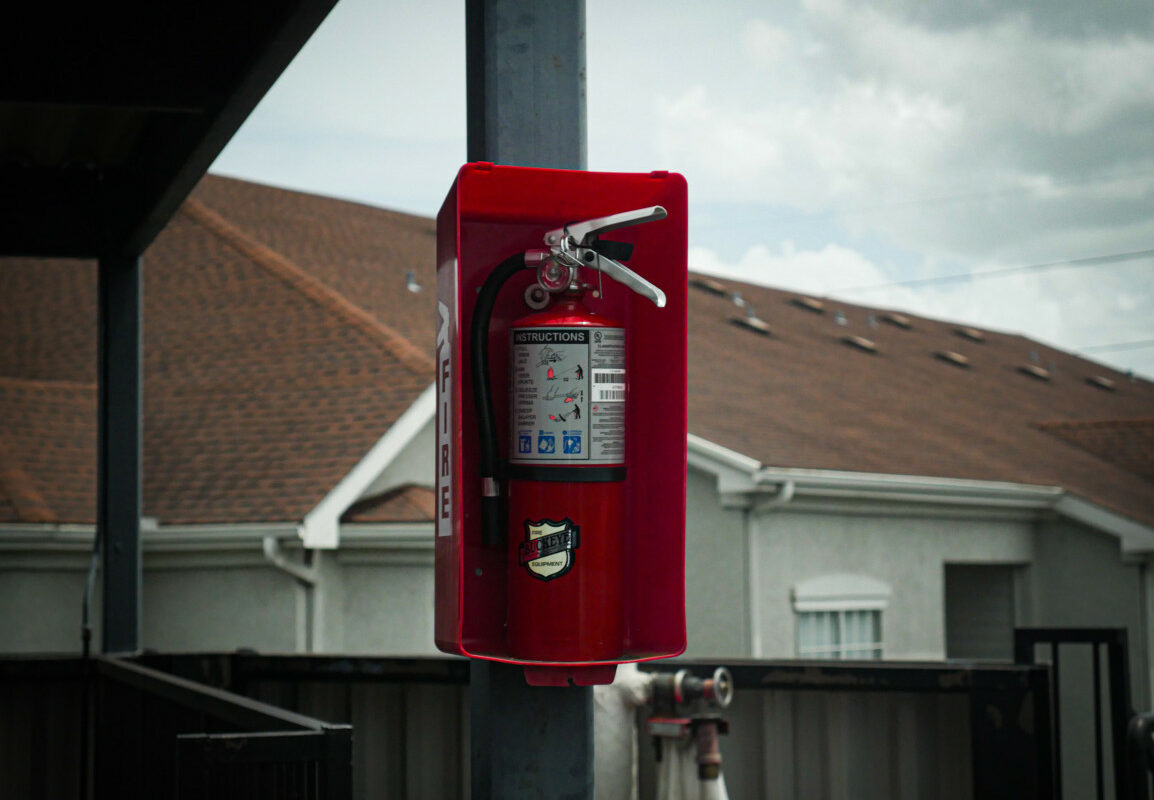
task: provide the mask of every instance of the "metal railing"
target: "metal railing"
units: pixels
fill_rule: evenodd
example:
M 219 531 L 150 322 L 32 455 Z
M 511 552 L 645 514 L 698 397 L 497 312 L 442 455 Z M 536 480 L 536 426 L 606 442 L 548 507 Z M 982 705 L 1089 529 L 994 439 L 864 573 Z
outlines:
M 352 729 L 347 725 L 335 725 L 121 660 L 99 657 L 88 659 L 14 659 L 0 662 L 0 742 L 20 742 L 19 748 L 0 754 L 0 776 L 6 795 L 71 798 L 173 797 L 178 798 L 302 798 L 308 800 L 344 800 L 351 797 Z
M 1092 720 L 1095 796 L 1101 800 L 1108 798 L 1106 776 L 1108 755 L 1113 775 L 1113 796 L 1117 798 L 1142 797 L 1146 795 L 1133 793 L 1127 746 L 1127 728 L 1134 713 L 1131 704 L 1127 636 L 1126 628 L 1020 628 L 1015 630 L 1014 649 L 1016 664 L 1037 664 L 1038 648 L 1042 647 L 1047 656 L 1052 676 L 1051 700 L 1053 720 L 1052 731 L 1054 797 L 1062 797 L 1064 782 L 1062 729 L 1063 707 L 1063 678 L 1070 670 L 1063 667 L 1062 651 L 1065 646 L 1088 647 L 1091 665 L 1090 692 L 1092 699 Z M 1108 681 L 1108 705 L 1103 709 L 1102 653 L 1106 656 L 1106 674 Z M 1108 712 L 1110 719 L 1104 720 L 1104 710 Z M 1078 687 L 1071 686 L 1067 691 L 1076 691 Z

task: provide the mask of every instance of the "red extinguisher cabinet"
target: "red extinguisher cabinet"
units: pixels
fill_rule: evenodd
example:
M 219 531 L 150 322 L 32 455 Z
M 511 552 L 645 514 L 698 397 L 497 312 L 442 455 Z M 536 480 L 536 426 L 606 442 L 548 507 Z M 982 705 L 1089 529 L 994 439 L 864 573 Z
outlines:
M 526 678 L 534 684 L 601 683 L 612 680 L 617 663 L 678 656 L 685 648 L 684 552 L 687 413 L 687 188 L 682 176 L 665 172 L 631 174 L 506 167 L 478 162 L 462 167 L 438 215 L 437 331 L 436 644 L 448 653 L 525 665 Z M 573 277 L 551 287 L 541 266 L 573 262 Z M 487 319 L 487 358 L 478 363 L 473 331 Z M 584 267 L 605 260 L 639 278 Z M 605 223 L 605 233 L 580 237 L 590 220 Z M 487 362 L 488 391 L 479 390 L 480 364 Z M 617 220 L 624 211 L 644 216 L 643 224 Z M 478 393 L 486 396 L 490 414 L 478 413 Z M 558 256 L 557 237 L 575 246 Z M 496 441 L 500 466 L 490 467 Z M 493 275 L 504 270 L 496 290 Z

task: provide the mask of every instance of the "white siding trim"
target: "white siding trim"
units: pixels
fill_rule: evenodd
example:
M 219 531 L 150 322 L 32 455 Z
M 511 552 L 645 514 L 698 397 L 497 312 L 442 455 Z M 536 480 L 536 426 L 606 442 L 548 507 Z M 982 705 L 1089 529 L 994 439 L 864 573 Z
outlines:
M 351 471 L 304 517 L 298 532 L 306 548 L 334 549 L 340 546 L 340 518 L 381 473 L 414 438 L 435 414 L 435 384 L 430 384 L 408 410 L 404 412 Z
M 944 510 L 970 508 L 977 512 L 1036 513 L 1050 511 L 1118 537 L 1124 554 L 1154 554 L 1154 528 L 1117 513 L 1057 486 L 891 474 L 776 467 L 764 467 L 754 459 L 690 434 L 688 440 L 689 466 L 716 475 L 721 506 L 747 508 L 776 492 L 781 494 L 790 483 L 794 486 L 794 504 L 858 501 L 874 504 L 883 502 L 916 505 Z
M 864 575 L 850 574 L 827 574 L 806 579 L 797 583 L 792 589 L 791 594 L 795 611 L 885 610 L 893 591 L 889 585 L 881 581 Z

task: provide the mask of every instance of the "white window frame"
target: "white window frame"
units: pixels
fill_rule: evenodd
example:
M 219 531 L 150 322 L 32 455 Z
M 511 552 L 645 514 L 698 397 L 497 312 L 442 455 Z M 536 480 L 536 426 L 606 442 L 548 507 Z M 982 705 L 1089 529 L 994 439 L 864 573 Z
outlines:
M 844 660 L 849 652 L 858 653 L 864 650 L 872 651 L 871 660 L 880 660 L 884 654 L 883 613 L 893 592 L 888 584 L 867 576 L 841 573 L 822 575 L 807 579 L 794 586 L 790 593 L 795 616 L 795 647 L 798 657 Z M 821 645 L 802 645 L 800 638 L 802 614 L 827 613 L 836 616 L 838 642 Z M 847 628 L 849 615 L 861 612 L 875 614 L 876 641 L 866 642 L 846 642 L 843 633 Z

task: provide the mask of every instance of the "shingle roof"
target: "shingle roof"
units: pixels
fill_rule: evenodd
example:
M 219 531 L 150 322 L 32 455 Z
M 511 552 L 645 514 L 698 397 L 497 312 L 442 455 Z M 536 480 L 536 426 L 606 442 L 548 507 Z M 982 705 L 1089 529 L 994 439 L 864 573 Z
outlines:
M 342 522 L 418 522 L 434 520 L 435 494 L 431 488 L 414 484 L 406 484 L 390 490 L 378 496 L 367 498 L 356 503 L 342 516 Z
M 344 476 L 432 381 L 432 354 L 299 265 L 297 255 L 322 246 L 333 264 L 350 260 L 362 245 L 345 239 L 350 230 L 321 231 L 286 218 L 284 226 L 295 234 L 273 247 L 232 219 L 230 191 L 250 188 L 241 182 L 209 177 L 201 185 L 215 189 L 211 199 L 198 189 L 145 255 L 145 408 L 144 513 L 166 523 L 299 521 Z M 21 521 L 92 522 L 95 510 L 95 269 L 92 263 L 10 259 L 0 265 L 0 343 L 0 411 L 6 423 L 0 436 L 20 470 L 7 469 L 2 490 L 9 507 L 25 472 L 39 491 L 43 508 L 30 517 L 27 498 L 0 513 Z M 417 299 L 403 289 L 406 269 L 432 269 L 432 240 L 393 254 L 394 262 L 375 264 L 383 282 L 395 275 L 393 300 L 381 300 L 384 314 L 391 303 L 407 313 L 423 303 L 431 319 L 431 292 Z M 373 210 L 380 237 L 395 224 L 407 230 L 411 217 Z M 66 427 L 49 411 L 63 405 L 82 421 Z M 312 206 L 329 209 L 351 205 L 312 197 Z M 41 466 L 47 452 L 67 456 Z M 75 381 L 84 383 L 84 398 L 76 399 Z
M 93 519 L 95 515 L 96 447 L 94 426 L 96 389 L 94 384 L 0 377 L 0 408 L 4 422 L 0 429 L 0 522 L 16 521 L 53 523 Z
M 1121 468 L 1142 476 L 1148 480 L 1154 482 L 1154 418 L 1127 420 L 1093 420 L 1069 422 L 1044 422 L 1038 424 L 1038 428 Z
M 1154 525 L 1154 484 L 1118 463 L 1067 443 L 1036 426 L 1039 422 L 1149 419 L 1154 411 L 1154 385 L 1021 336 L 985 330 L 980 343 L 965 335 L 964 325 L 907 315 L 909 329 L 885 320 L 888 311 L 827 300 L 821 313 L 801 307 L 791 293 L 726 281 L 713 281 L 713 290 L 690 289 L 690 431 L 772 466 L 963 478 L 1060 486 L 1145 523 Z M 730 324 L 751 310 L 770 326 L 771 337 Z M 864 336 L 876 345 L 876 354 L 844 345 L 846 335 Z M 1085 381 L 1090 376 L 1110 377 L 1117 387 L 1112 393 Z M 1040 380 L 1019 370 L 1026 364 L 1049 369 L 1050 380 Z M 934 356 L 953 351 L 967 358 L 966 368 Z M 733 304 L 731 293 L 739 292 L 745 308 Z
M 165 523 L 297 521 L 319 501 L 432 381 L 435 224 L 429 219 L 209 175 L 145 256 L 145 513 Z M 1089 424 L 1122 427 L 1151 454 L 1147 422 L 1154 417 L 1154 386 L 1017 335 L 981 330 L 981 342 L 958 332 L 964 325 L 901 315 L 888 322 L 885 311 L 827 300 L 822 311 L 811 310 L 784 291 L 714 280 L 712 289 L 690 292 L 690 431 L 769 465 L 1059 485 L 1146 524 L 1154 524 L 1154 485 L 1141 457 L 1120 456 L 1120 443 Z M 0 521 L 93 521 L 95 488 L 95 268 L 88 262 L 0 260 Z M 408 485 L 350 509 L 345 521 L 410 521 L 430 518 L 427 489 Z M 967 368 L 934 356 L 948 351 L 967 357 Z M 1115 392 L 1085 382 L 1094 375 L 1112 379 Z M 1048 381 L 1019 371 L 1026 365 L 1050 370 Z M 734 325 L 752 309 L 765 326 Z M 871 341 L 877 351 L 847 341 L 847 335 Z M 740 291 L 745 309 L 732 303 L 731 293 Z M 421 292 L 406 289 L 409 272 Z

